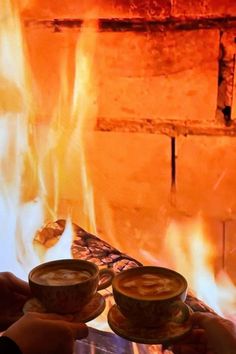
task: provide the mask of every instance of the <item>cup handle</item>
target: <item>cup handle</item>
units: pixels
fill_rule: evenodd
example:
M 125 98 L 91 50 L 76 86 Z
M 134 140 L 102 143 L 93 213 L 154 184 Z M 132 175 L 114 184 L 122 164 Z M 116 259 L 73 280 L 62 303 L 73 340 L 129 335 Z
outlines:
M 112 269 L 104 268 L 99 270 L 99 282 L 97 290 L 101 290 L 106 288 L 110 286 L 112 282 L 112 280 L 115 274 L 113 270 Z
M 170 304 L 169 311 L 169 316 L 170 314 L 169 320 L 173 322 L 179 323 L 183 323 L 186 321 L 187 321 L 191 314 L 189 306 L 185 303 L 179 300 L 177 300 Z

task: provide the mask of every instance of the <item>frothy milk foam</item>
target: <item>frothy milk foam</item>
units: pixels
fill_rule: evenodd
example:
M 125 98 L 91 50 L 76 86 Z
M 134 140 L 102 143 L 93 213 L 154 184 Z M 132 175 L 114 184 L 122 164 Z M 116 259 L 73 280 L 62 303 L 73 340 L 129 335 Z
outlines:
M 88 271 L 84 270 L 76 270 L 60 268 L 61 269 L 56 269 L 48 271 L 49 270 L 42 271 L 41 273 L 33 275 L 33 279 L 39 283 L 49 285 L 72 285 L 86 280 L 90 278 L 92 276 L 91 275 Z
M 180 279 L 173 276 L 168 276 L 164 274 L 147 273 L 148 272 L 143 274 L 127 275 L 126 277 L 122 277 L 117 284 L 119 289 L 124 293 L 133 297 L 146 298 L 150 299 L 153 298 L 157 299 L 158 298 L 162 299 L 167 298 L 176 294 L 184 287 L 183 283 Z

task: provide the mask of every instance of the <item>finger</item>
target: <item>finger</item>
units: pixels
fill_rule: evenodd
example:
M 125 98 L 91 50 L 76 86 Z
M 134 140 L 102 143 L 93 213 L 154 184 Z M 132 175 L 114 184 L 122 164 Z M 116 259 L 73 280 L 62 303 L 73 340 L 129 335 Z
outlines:
M 191 335 L 189 337 L 189 342 L 196 343 L 205 344 L 206 342 L 206 335 L 205 330 L 201 329 L 194 329 L 191 333 Z
M 67 321 L 67 326 L 69 327 L 71 332 L 74 339 L 79 339 L 86 338 L 88 335 L 88 328 L 86 324 L 82 323 L 72 323 L 74 322 L 68 323 Z
M 191 317 L 194 321 L 197 320 L 197 321 L 200 320 L 200 321 L 205 319 L 209 319 L 222 318 L 217 314 L 216 314 L 209 312 L 196 312 L 192 314 Z
M 82 323 L 69 322 L 64 320 L 59 319 L 52 319 L 54 315 L 54 314 L 51 315 L 49 319 L 44 317 L 44 319 L 41 318 L 43 323 L 44 320 L 56 326 L 57 325 L 61 327 L 67 328 L 70 332 L 74 340 L 75 339 L 80 339 L 84 338 L 88 336 L 88 326 L 87 328 L 86 324 Z M 43 314 L 46 315 L 48 314 Z
M 84 338 L 88 336 L 88 327 L 83 323 L 70 322 L 66 320 L 66 316 L 63 316 L 55 314 L 51 314 L 43 313 L 40 314 L 38 313 L 33 314 L 38 318 L 49 321 L 55 325 L 57 324 L 61 326 L 64 326 L 70 330 L 71 334 L 74 339 L 79 339 Z
M 200 324 L 203 319 L 205 318 L 205 314 L 204 314 L 200 312 L 196 312 L 191 315 L 191 319 L 192 323 L 196 324 Z
M 20 304 L 24 304 L 28 299 L 29 301 L 29 296 L 23 295 L 25 294 L 20 294 L 16 292 L 15 292 L 13 293 L 12 294 L 12 295 L 14 302 Z
M 174 353 L 177 354 L 205 354 L 205 352 L 201 351 L 199 351 L 199 350 L 192 347 L 185 345 L 181 345 L 183 346 L 174 347 Z
M 192 351 L 197 354 L 205 354 L 206 352 L 206 347 L 205 345 L 197 344 L 195 343 L 194 345 L 193 343 L 187 344 L 183 343 L 183 344 L 174 345 L 173 347 L 173 351 L 175 354 L 182 353 L 180 354 L 184 353 L 184 354 Z
M 30 296 L 31 294 L 30 289 L 28 283 L 17 277 L 13 274 L 11 273 L 7 273 L 7 277 L 9 281 L 9 287 L 14 291 L 25 295 L 26 296 Z
M 176 345 L 189 344 L 193 344 L 197 343 L 204 344 L 206 343 L 205 335 L 205 331 L 202 329 L 193 329 L 189 334 L 179 339 L 175 344 Z
M 29 298 L 24 295 L 21 295 L 13 293 L 5 300 L 6 309 L 4 310 L 3 308 L 1 312 L 9 313 L 10 314 L 15 315 L 16 312 L 22 312 L 23 310 L 23 308 L 28 299 Z M 1 313 L 0 315 L 1 317 Z
M 69 314 L 63 315 L 61 315 L 53 313 L 48 313 L 30 312 L 29 310 L 28 314 L 32 315 L 40 319 L 47 320 L 51 320 L 56 321 L 54 320 L 61 321 L 69 322 L 72 321 L 74 319 L 74 315 Z
M 210 320 L 215 319 L 220 317 L 211 313 L 195 312 L 195 313 L 191 315 L 191 320 L 193 324 L 198 325 L 202 327 L 204 327 L 205 322 L 208 322 Z

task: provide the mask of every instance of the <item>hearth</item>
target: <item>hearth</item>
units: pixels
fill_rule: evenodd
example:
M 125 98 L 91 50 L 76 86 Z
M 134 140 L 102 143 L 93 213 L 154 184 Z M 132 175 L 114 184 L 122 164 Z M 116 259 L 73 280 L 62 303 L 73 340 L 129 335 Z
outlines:
M 196 298 L 201 298 L 206 309 L 227 315 L 235 312 L 235 263 L 236 204 L 235 199 L 236 128 L 235 123 L 236 109 L 235 66 L 236 6 L 233 0 L 223 1 L 206 0 L 198 2 L 179 0 L 118 0 L 83 1 L 78 3 L 65 0 L 62 7 L 57 1 L 21 0 L 4 2 L 0 23 L 0 150 L 1 178 L 0 209 L 2 224 L 1 270 L 10 270 L 24 278 L 33 266 L 50 258 L 88 256 L 87 244 L 92 243 L 94 261 L 102 255 L 106 266 L 116 260 L 121 268 L 128 263 L 163 265 L 177 270 L 185 275 Z M 54 228 L 56 220 L 63 220 L 65 234 L 62 245 Z M 83 241 L 74 239 L 73 223 L 88 236 Z M 209 288 L 217 294 L 212 304 L 208 297 Z M 101 251 L 96 244 L 101 239 L 108 245 Z M 222 296 L 226 290 L 229 296 L 227 302 Z M 93 235 L 99 236 L 95 243 Z

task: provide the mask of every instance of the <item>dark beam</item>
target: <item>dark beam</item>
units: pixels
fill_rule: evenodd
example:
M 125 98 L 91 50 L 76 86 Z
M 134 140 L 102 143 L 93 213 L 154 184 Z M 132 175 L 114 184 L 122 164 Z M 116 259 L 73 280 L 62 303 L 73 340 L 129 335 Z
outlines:
M 236 16 L 229 16 L 227 17 L 221 17 L 189 18 L 176 18 L 172 17 L 161 20 L 156 19 L 150 20 L 139 18 L 101 18 L 97 20 L 92 19 L 87 22 L 86 26 L 94 26 L 98 20 L 98 30 L 101 32 L 151 32 L 169 30 L 185 30 L 204 29 L 217 28 L 221 30 L 224 30 L 228 28 L 236 28 Z M 25 20 L 25 25 L 28 27 L 46 27 L 58 32 L 68 29 L 80 29 L 83 23 L 83 19 L 78 19 L 74 18 L 70 19 L 65 19 L 60 19 L 30 20 Z
M 190 120 L 186 121 L 182 120 L 172 120 L 148 119 L 118 119 L 98 118 L 96 126 L 96 131 L 109 132 L 134 133 L 157 134 L 164 134 L 171 137 L 175 137 L 181 135 L 185 136 L 190 135 L 218 136 L 223 136 L 236 137 L 236 122 L 232 122 L 231 126 L 225 126 L 221 123 L 217 123 L 213 121 L 209 121 L 209 124 L 203 124 L 203 121 L 196 121 Z

